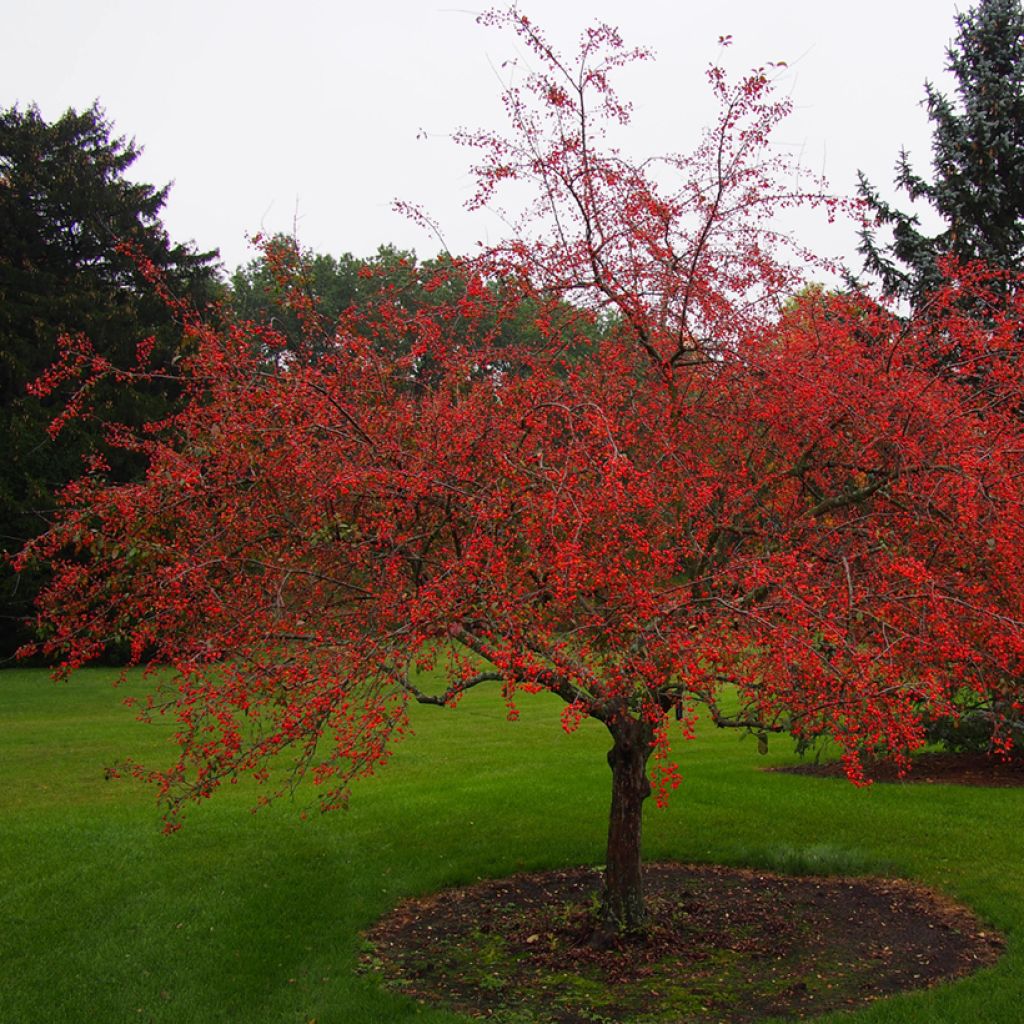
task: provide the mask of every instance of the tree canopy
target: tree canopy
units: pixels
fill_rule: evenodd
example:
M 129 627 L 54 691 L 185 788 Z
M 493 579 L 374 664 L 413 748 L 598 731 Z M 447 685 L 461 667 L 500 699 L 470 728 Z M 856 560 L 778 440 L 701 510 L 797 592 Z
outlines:
M 406 731 L 409 701 L 452 706 L 470 686 L 499 684 L 514 718 L 517 699 L 542 689 L 559 696 L 566 730 L 591 717 L 609 730 L 612 801 L 599 932 L 641 929 L 646 918 L 641 879 L 642 808 L 652 789 L 662 800 L 680 780 L 670 745 L 690 735 L 703 708 L 719 726 L 833 737 L 855 782 L 869 756 L 889 752 L 903 762 L 922 741 L 921 709 L 952 716 L 962 686 L 1001 687 L 1018 711 L 1024 642 L 1021 368 L 1010 355 L 1024 299 L 997 289 L 983 270 L 950 267 L 930 317 L 904 321 L 858 297 L 797 290 L 805 274 L 772 226 L 771 212 L 794 202 L 788 171 L 771 146 L 771 131 L 788 110 L 762 68 L 734 83 L 716 68 L 709 75 L 722 112 L 691 155 L 634 163 L 604 143 L 605 125 L 628 122 L 628 107 L 612 89 L 616 69 L 638 58 L 607 25 L 588 29 L 573 60 L 562 56 L 515 10 L 483 18 L 516 33 L 536 64 L 505 93 L 508 134 L 469 133 L 482 204 L 513 180 L 537 196 L 508 239 L 475 259 L 440 264 L 422 286 L 441 300 L 401 310 L 386 299 L 341 321 L 332 335 L 289 337 L 269 325 L 193 323 L 182 365 L 183 411 L 122 441 L 149 459 L 145 478 L 119 483 L 96 471 L 66 490 L 60 520 L 22 556 L 51 563 L 56 577 L 41 602 L 46 649 L 71 669 L 95 657 L 114 636 L 176 668 L 174 690 L 154 695 L 145 713 L 173 713 L 181 757 L 169 770 L 147 771 L 175 816 L 242 771 L 281 788 L 281 755 L 296 773 L 311 770 L 328 810 L 346 801 L 351 780 L 375 770 Z M 147 370 L 101 359 L 82 342 L 68 348 L 39 390 L 76 382 L 148 380 Z M 987 373 L 987 395 L 951 380 L 950 361 Z M 605 331 L 581 360 L 572 353 L 600 317 Z M 426 359 L 433 369 L 423 386 L 411 387 Z M 530 309 L 531 330 L 506 331 Z

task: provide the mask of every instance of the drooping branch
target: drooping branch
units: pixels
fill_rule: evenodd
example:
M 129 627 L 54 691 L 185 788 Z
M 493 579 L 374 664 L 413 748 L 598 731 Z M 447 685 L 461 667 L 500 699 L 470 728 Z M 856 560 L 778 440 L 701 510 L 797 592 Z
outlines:
M 394 676 L 404 691 L 408 693 L 421 705 L 448 706 L 458 697 L 472 688 L 487 682 L 502 682 L 504 678 L 503 674 L 495 670 L 481 672 L 469 677 L 454 679 L 441 694 L 429 694 L 423 691 L 412 682 L 408 665 L 405 670 Z

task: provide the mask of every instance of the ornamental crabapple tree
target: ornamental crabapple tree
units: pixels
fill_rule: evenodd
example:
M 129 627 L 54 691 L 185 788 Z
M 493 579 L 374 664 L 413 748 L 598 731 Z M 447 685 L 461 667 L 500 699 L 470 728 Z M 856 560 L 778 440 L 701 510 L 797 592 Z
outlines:
M 144 709 L 176 715 L 180 757 L 169 770 L 149 772 L 175 821 L 183 808 L 243 772 L 263 779 L 281 754 L 320 786 L 325 809 L 342 804 L 353 780 L 378 768 L 406 727 L 409 702 L 450 706 L 475 685 L 497 684 L 513 713 L 518 696 L 544 690 L 561 697 L 566 730 L 591 717 L 609 730 L 612 796 L 598 936 L 642 930 L 646 919 L 641 877 L 641 810 L 653 789 L 662 800 L 678 781 L 669 743 L 690 736 L 701 708 L 720 726 L 835 739 L 853 781 L 864 780 L 864 758 L 888 753 L 903 762 L 921 742 L 921 710 L 953 716 L 961 688 L 1002 686 L 1018 712 L 1024 640 L 1021 367 L 1016 358 L 1023 290 L 995 289 L 985 268 L 953 266 L 928 322 L 903 321 L 866 299 L 798 289 L 806 259 L 771 228 L 770 215 L 792 204 L 829 202 L 793 191 L 769 137 L 788 105 L 774 98 L 766 70 L 733 83 L 711 71 L 721 113 L 693 154 L 636 164 L 609 146 L 603 130 L 629 121 L 611 81 L 620 64 L 644 58 L 604 25 L 585 32 L 575 59 L 566 60 L 514 9 L 484 18 L 516 33 L 536 67 L 516 74 L 505 94 L 509 133 L 461 135 L 477 156 L 477 205 L 494 204 L 509 181 L 537 196 L 508 241 L 471 260 L 443 262 L 422 285 L 442 299 L 409 307 L 383 288 L 375 303 L 345 312 L 326 342 L 319 327 L 305 347 L 254 324 L 190 322 L 183 411 L 139 434 L 112 425 L 109 437 L 148 458 L 145 480 L 112 485 L 98 463 L 66 492 L 51 531 L 22 556 L 52 562 L 56 580 L 41 602 L 42 647 L 71 670 L 97 656 L 112 637 L 127 639 L 136 657 L 175 667 L 177 688 Z M 79 397 L 65 415 L 86 415 L 93 381 L 147 373 L 105 364 L 82 339 L 67 339 L 64 358 L 37 387 L 79 381 Z M 988 382 L 985 390 L 959 386 L 952 364 Z M 317 324 L 301 288 L 293 300 Z

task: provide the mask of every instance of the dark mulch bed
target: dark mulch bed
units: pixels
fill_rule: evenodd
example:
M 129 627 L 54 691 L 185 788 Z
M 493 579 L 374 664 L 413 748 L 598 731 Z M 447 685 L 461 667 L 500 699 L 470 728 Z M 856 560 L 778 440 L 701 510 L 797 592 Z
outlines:
M 875 762 L 865 766 L 868 777 L 877 782 L 942 783 L 996 787 L 1024 786 L 1024 757 L 1002 760 L 977 753 L 936 753 L 916 755 L 912 761 L 912 770 L 901 778 L 895 765 L 890 762 Z M 840 762 L 816 763 L 806 762 L 797 765 L 776 767 L 767 770 L 793 774 L 826 777 L 845 777 L 845 770 Z
M 801 1018 L 860 1005 L 893 993 L 935 985 L 995 962 L 1003 941 L 966 909 L 909 882 L 868 879 L 799 878 L 715 867 L 662 864 L 646 868 L 646 887 L 653 923 L 646 940 L 604 950 L 591 947 L 592 915 L 600 880 L 596 870 L 580 868 L 490 881 L 403 903 L 367 933 L 366 969 L 380 971 L 388 985 L 418 999 L 498 1022 L 543 1024 L 749 1022 L 773 1015 Z

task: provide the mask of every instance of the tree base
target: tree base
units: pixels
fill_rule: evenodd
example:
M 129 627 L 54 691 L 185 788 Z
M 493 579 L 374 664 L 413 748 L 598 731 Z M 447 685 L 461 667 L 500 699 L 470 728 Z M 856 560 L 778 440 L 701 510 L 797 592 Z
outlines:
M 607 946 L 596 949 L 593 902 L 600 881 L 591 869 L 528 875 L 483 883 L 404 903 L 366 935 L 374 949 L 363 960 L 367 970 L 379 971 L 391 986 L 416 998 L 480 1016 L 517 1012 L 539 1023 L 585 1024 L 599 1008 L 602 1018 L 639 1024 L 670 1018 L 683 1023 L 709 1020 L 740 1021 L 769 1016 L 793 1018 L 851 1008 L 909 988 L 924 988 L 991 964 L 1001 953 L 1002 940 L 966 910 L 905 881 L 807 879 L 704 866 L 652 865 L 645 872 L 650 924 L 640 941 L 618 936 Z
M 648 935 L 650 924 L 650 918 L 642 894 L 638 893 L 632 901 L 612 901 L 605 892 L 600 907 L 597 911 L 593 934 L 589 942 L 592 949 L 605 949 L 620 948 L 624 945 L 642 944 Z

